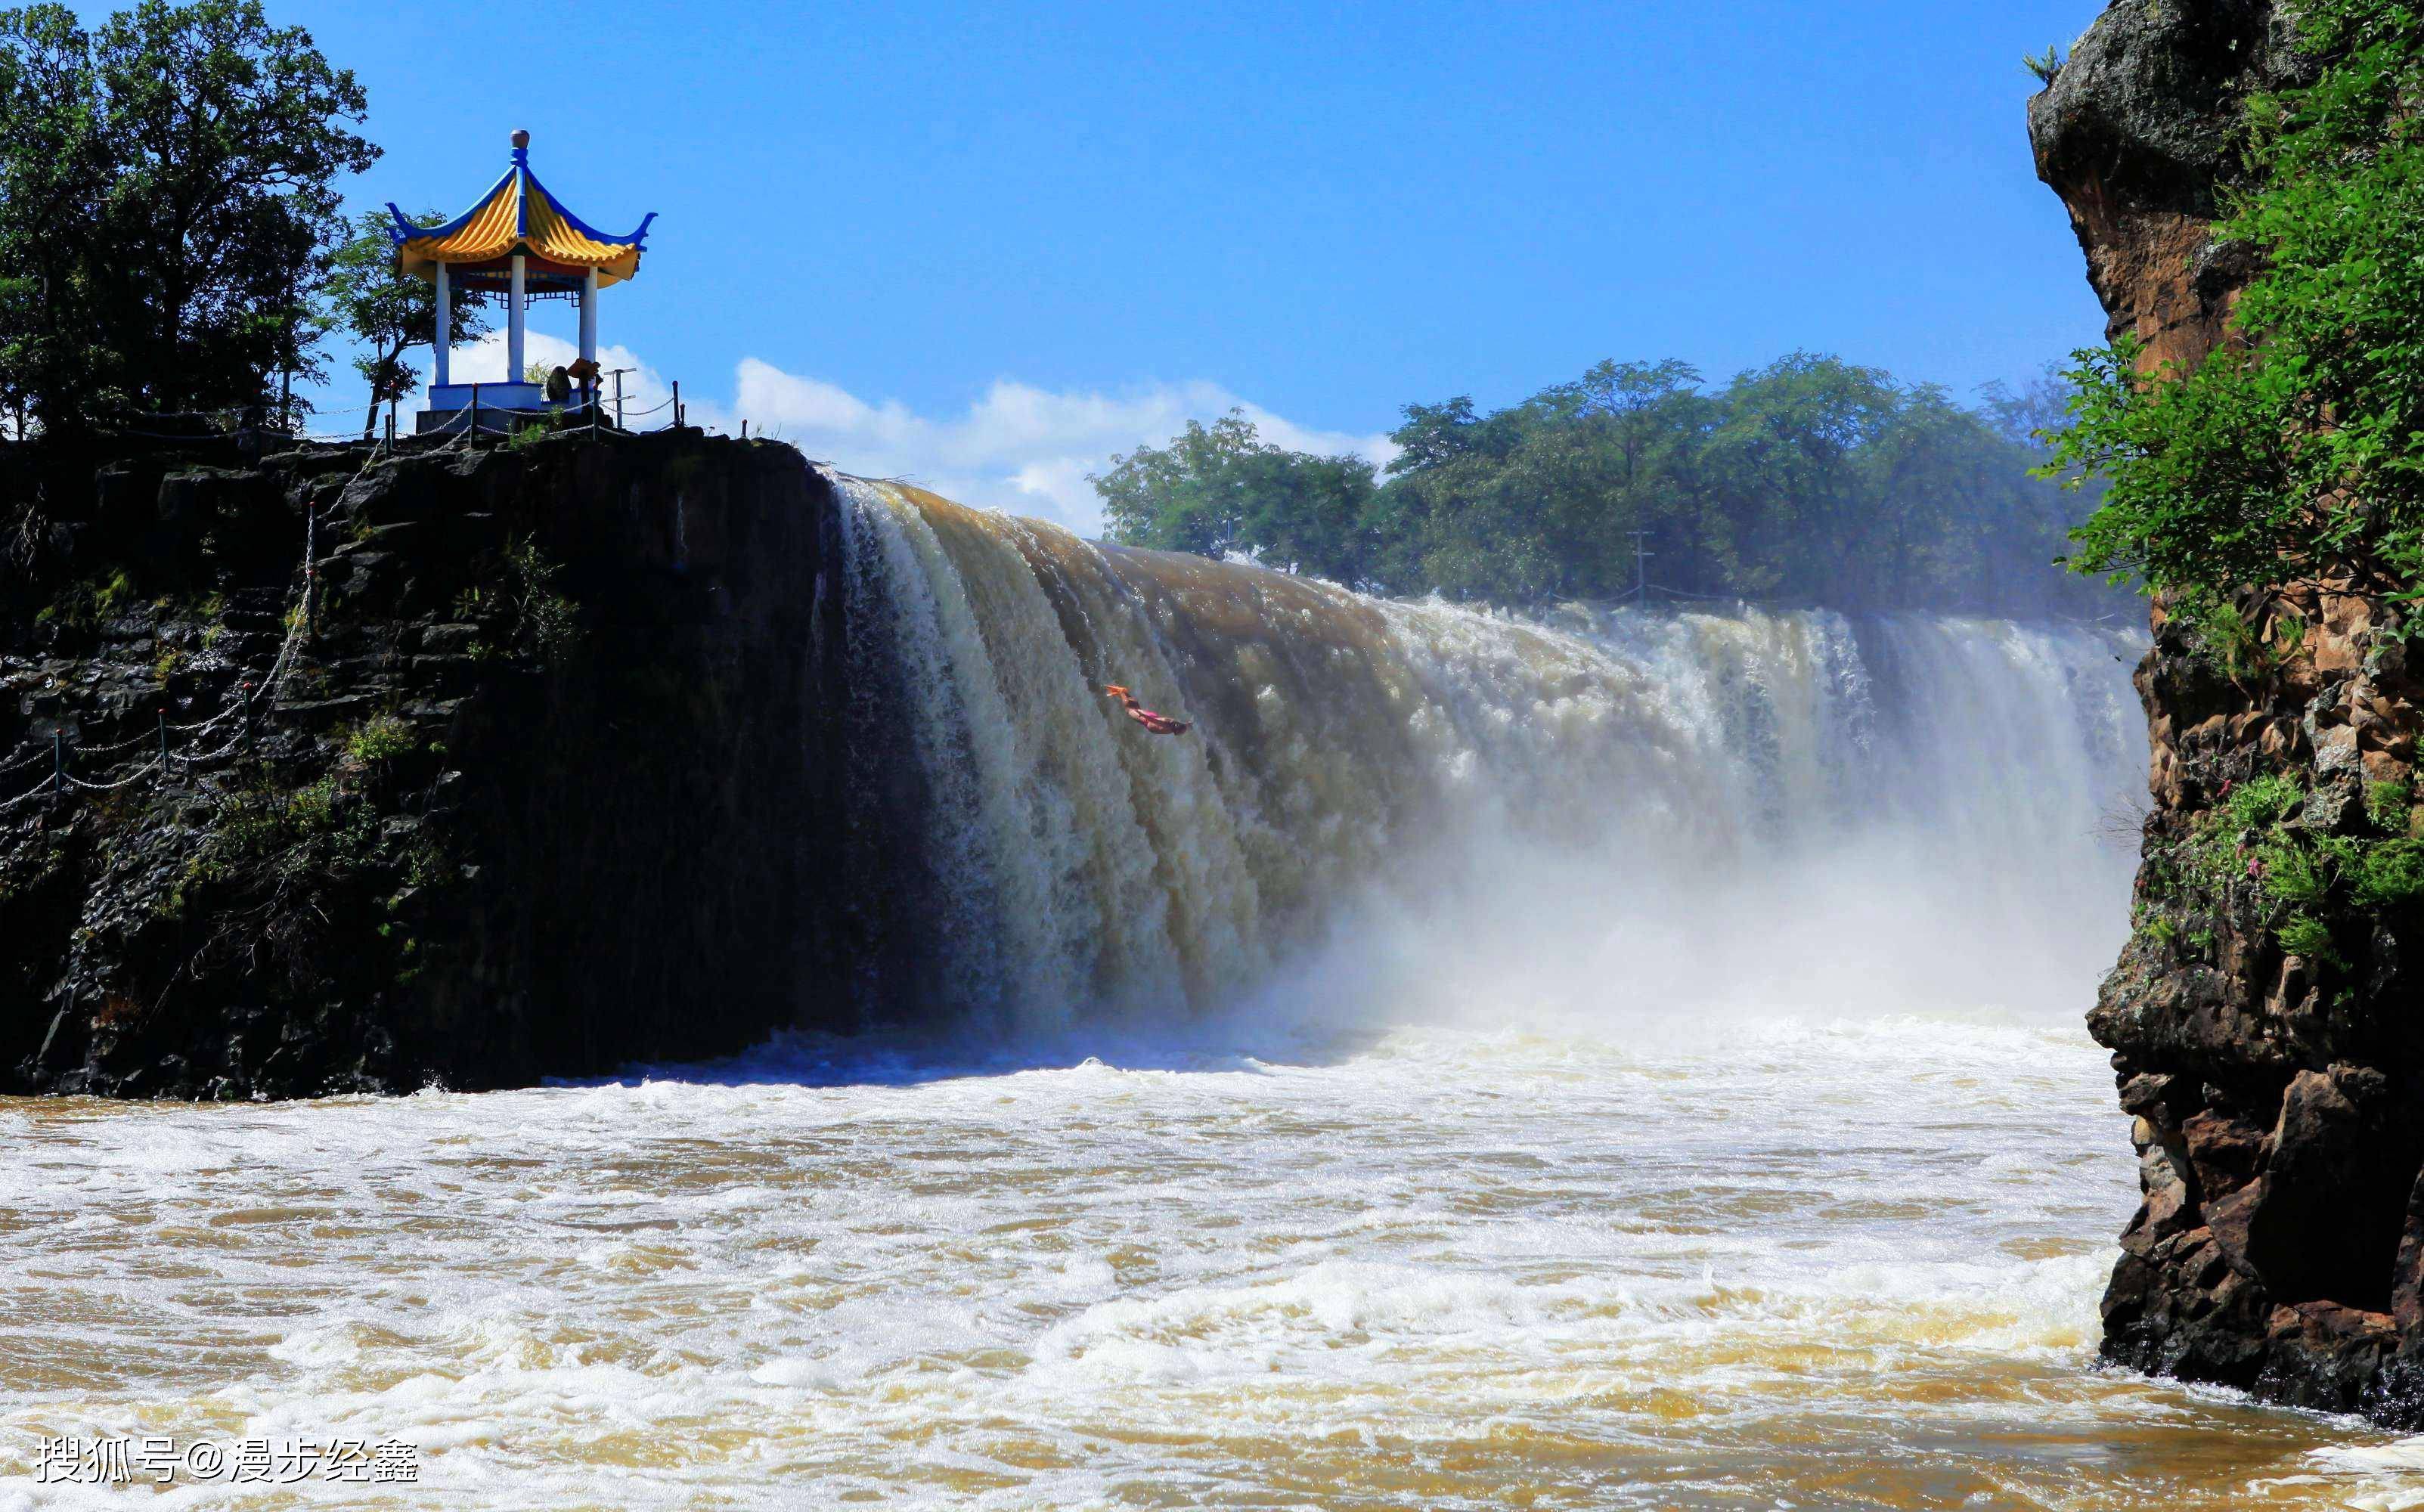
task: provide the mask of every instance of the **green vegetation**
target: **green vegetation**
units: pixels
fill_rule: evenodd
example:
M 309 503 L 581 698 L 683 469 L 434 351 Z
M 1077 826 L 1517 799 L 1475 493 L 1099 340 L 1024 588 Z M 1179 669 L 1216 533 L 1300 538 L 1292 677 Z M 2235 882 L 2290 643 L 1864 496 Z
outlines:
M 271 879 L 279 882 L 309 882 L 343 874 L 369 863 L 376 847 L 378 816 L 372 806 L 350 798 L 332 773 L 301 788 L 284 788 L 264 778 L 223 793 L 212 830 L 192 868 L 195 878 L 215 882 Z
M 2305 958 L 2337 962 L 2329 927 L 2311 916 L 2301 915 L 2293 917 L 2276 931 L 2276 936 L 2284 950 Z
M 2411 836 L 2410 789 L 2403 782 L 2374 783 L 2362 789 L 2363 824 L 2340 835 L 2314 827 L 2309 795 L 2293 777 L 2275 773 L 2239 783 L 2212 808 L 2193 819 L 2187 839 L 2155 846 L 2147 853 L 2139 932 L 2164 944 L 2175 938 L 2182 916 L 2228 911 L 2236 899 L 2258 912 L 2255 923 L 2271 930 L 2286 951 L 2340 964 L 2348 958 L 2341 947 L 2359 938 L 2378 915 L 2424 901 L 2424 842 Z
M 2045 454 L 2028 438 L 2062 409 L 2049 381 L 2018 392 L 1998 387 L 1978 409 L 1961 406 L 1934 386 L 1903 386 L 1880 371 L 1800 353 L 1710 391 L 1689 365 L 1603 362 L 1582 377 L 1486 416 L 1466 398 L 1407 406 L 1385 480 L 1363 458 L 1310 456 L 1267 444 L 1240 413 L 1119 457 L 1094 480 L 1112 538 L 1124 543 L 1253 560 L 1371 590 L 1514 604 L 1616 597 L 1634 589 L 1644 551 L 1647 580 L 1660 595 L 1775 598 L 1851 608 L 1927 607 L 2008 612 L 2110 607 L 2105 592 L 2051 569 L 2074 517 L 2062 491 L 2031 474 Z
M 2225 810 L 2240 831 L 2260 830 L 2276 823 L 2300 811 L 2305 801 L 2304 791 L 2294 780 L 2280 774 L 2267 774 L 2236 786 L 2225 802 Z
M 2369 783 L 2365 789 L 2365 804 L 2368 821 L 2377 828 L 2391 833 L 2405 834 L 2409 827 L 2409 812 L 2412 805 L 2412 787 L 2402 780 Z
M 135 584 L 124 568 L 112 568 L 104 572 L 71 584 L 35 614 L 37 624 L 56 623 L 86 629 L 114 616 L 131 604 L 135 597 Z
M 65 5 L 0 10 L 0 404 L 51 430 L 73 429 L 113 406 L 171 411 L 231 410 L 276 403 L 294 378 L 319 371 L 312 345 L 324 327 L 311 308 L 344 227 L 333 183 L 372 164 L 379 151 L 347 125 L 363 118 L 366 98 L 350 72 L 331 68 L 302 28 L 270 26 L 257 0 L 146 0 L 88 31 Z
M 411 727 L 406 721 L 392 714 L 383 714 L 373 717 L 355 728 L 345 739 L 344 747 L 347 756 L 357 763 L 367 765 L 390 760 L 411 751 L 415 744 Z
M 2041 55 L 2023 55 L 2022 67 L 2042 84 L 2050 84 L 2059 72 L 2065 61 L 2059 44 L 2049 44 Z
M 453 603 L 454 618 L 479 626 L 484 633 L 468 644 L 464 653 L 475 661 L 489 661 L 518 649 L 534 657 L 543 665 L 558 665 L 580 643 L 583 635 L 579 604 L 557 588 L 565 568 L 549 557 L 528 537 L 508 546 L 500 581 L 478 583 L 459 591 Z
M 327 318 L 365 349 L 352 362 L 369 385 L 372 397 L 365 416 L 364 436 L 373 432 L 380 404 L 408 395 L 420 380 L 420 370 L 405 360 L 406 354 L 434 341 L 436 296 L 434 281 L 399 277 L 386 211 L 365 212 L 354 221 L 351 235 L 333 252 L 325 294 Z M 482 296 L 457 285 L 450 293 L 451 330 L 454 341 L 468 342 L 486 335 L 490 328 Z M 433 211 L 414 216 L 419 225 L 439 225 L 445 218 Z
M 2218 236 L 2251 247 L 2262 265 L 2235 310 L 2243 342 L 2223 346 L 2192 372 L 2142 370 L 2134 342 L 2078 354 L 2068 423 L 2052 433 L 2054 466 L 2108 485 L 2104 502 L 2077 533 L 2073 565 L 2171 593 L 2202 628 L 2235 591 L 2344 564 L 2372 576 L 2400 603 L 2413 602 L 2424 579 L 2424 11 L 2392 0 L 2313 0 L 2298 8 L 2303 44 L 2325 63 L 2313 88 L 2252 101 L 2245 124 L 2251 183 L 2231 199 Z

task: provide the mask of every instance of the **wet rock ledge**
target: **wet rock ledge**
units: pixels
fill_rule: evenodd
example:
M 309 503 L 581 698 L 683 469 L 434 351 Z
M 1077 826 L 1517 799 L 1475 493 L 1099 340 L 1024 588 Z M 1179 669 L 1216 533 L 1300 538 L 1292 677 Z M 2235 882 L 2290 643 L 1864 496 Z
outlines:
M 779 1025 L 846 1022 L 840 930 L 841 613 L 832 489 L 793 450 L 678 431 L 641 437 L 546 436 L 505 447 L 368 459 L 367 449 L 311 448 L 267 455 L 233 439 L 88 449 L 0 446 L 0 1090 L 215 1099 L 500 1086 L 738 1050 Z M 314 613 L 300 624 L 307 519 L 316 515 Z
M 2240 646 L 2216 646 L 2155 605 L 2155 645 L 2135 675 L 2150 724 L 2150 792 L 2130 939 L 2090 1015 L 2091 1032 L 2111 1050 L 2144 1192 L 2103 1302 L 2104 1354 L 2134 1368 L 2243 1388 L 2271 1399 L 2424 1426 L 2424 1014 L 2411 961 L 2424 946 L 2424 820 L 2413 780 L 2424 684 L 2385 585 L 2352 570 L 2244 589 L 2232 607 L 2249 634 Z M 2263 0 L 2114 0 L 2029 111 L 2038 170 L 2067 205 L 2113 330 L 2145 340 L 2147 361 L 2194 363 L 2232 336 L 2228 316 L 2253 260 L 2211 235 L 2216 204 L 2239 163 L 2236 130 L 2246 96 L 2313 76 L 2288 45 L 2288 11 Z

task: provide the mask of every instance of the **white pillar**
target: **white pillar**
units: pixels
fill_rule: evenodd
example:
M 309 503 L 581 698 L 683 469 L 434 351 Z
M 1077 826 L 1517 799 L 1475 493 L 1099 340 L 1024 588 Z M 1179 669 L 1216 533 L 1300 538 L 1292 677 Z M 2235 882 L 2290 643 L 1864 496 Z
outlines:
M 451 298 L 449 265 L 441 261 L 434 264 L 436 299 L 433 370 L 435 386 L 444 386 L 450 384 L 451 329 Z
M 525 255 L 517 251 L 511 259 L 508 337 L 508 371 L 505 381 L 517 383 L 523 381 L 526 365 L 525 353 Z
M 597 297 L 598 290 L 598 276 L 596 268 L 585 270 L 580 304 L 580 358 L 595 363 L 597 356 Z

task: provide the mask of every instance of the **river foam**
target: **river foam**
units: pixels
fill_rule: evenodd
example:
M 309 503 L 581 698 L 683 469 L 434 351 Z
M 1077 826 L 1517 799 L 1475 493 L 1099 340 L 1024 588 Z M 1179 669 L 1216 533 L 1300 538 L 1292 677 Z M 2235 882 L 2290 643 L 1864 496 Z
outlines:
M 1983 1010 L 1942 1015 L 1724 1017 L 1651 1041 L 1538 1026 L 1400 1027 L 1339 1039 L 1234 1019 L 1072 1062 L 1062 1051 L 784 1041 L 744 1059 L 601 1085 L 258 1107 L 0 1104 L 13 1161 L 0 1170 L 0 1265 L 19 1280 L 0 1332 L 0 1452 L 24 1460 L 37 1433 L 403 1437 L 423 1445 L 424 1484 L 381 1492 L 375 1505 L 775 1508 L 862 1499 L 901 1506 L 1915 1506 L 2315 1505 L 2355 1489 L 2388 1506 L 2421 1478 L 2380 1433 L 2088 1368 L 2110 1237 L 2135 1199 L 2099 1055 L 2073 1028 Z M 265 1505 L 270 1499 L 192 1487 L 177 1505 Z

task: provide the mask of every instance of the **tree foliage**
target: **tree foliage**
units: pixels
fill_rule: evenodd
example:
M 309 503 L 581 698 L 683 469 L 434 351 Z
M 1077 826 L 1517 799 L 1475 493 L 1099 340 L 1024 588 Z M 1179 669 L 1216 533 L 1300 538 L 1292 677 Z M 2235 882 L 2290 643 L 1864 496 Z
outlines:
M 1235 409 L 1207 427 L 1193 420 L 1168 446 L 1112 456 L 1108 472 L 1092 477 L 1115 539 L 1216 557 L 1249 553 L 1285 567 L 1352 583 L 1366 581 L 1371 569 L 1366 517 L 1376 488 L 1372 464 L 1358 457 L 1321 457 L 1291 453 L 1260 440 L 1255 425 Z
M 364 212 L 352 224 L 352 233 L 333 253 L 324 293 L 327 321 L 361 347 L 352 364 L 368 384 L 371 395 L 363 433 L 371 434 L 380 404 L 408 395 L 419 382 L 420 370 L 405 358 L 407 353 L 435 342 L 436 283 L 400 273 L 386 211 Z M 457 282 L 450 287 L 451 337 L 457 342 L 475 342 L 490 330 L 485 300 Z M 444 215 L 425 211 L 413 218 L 421 225 L 441 225 Z
M 1359 457 L 1314 457 L 1268 446 L 1240 414 L 1119 458 L 1096 482 L 1112 537 L 1132 544 L 1251 558 L 1377 590 L 1516 604 L 1622 596 L 1643 579 L 1652 597 L 1747 597 L 1861 608 L 1920 605 L 2009 612 L 2104 608 L 2103 595 L 2053 570 L 2074 505 L 2030 471 L 2044 456 L 2026 433 L 2061 406 L 2045 385 L 1989 390 L 1980 409 L 1832 358 L 1796 354 L 1712 391 L 1687 363 L 1604 362 L 1515 406 L 1483 415 L 1467 397 L 1407 406 L 1384 482 Z
M 332 68 L 302 28 L 270 26 L 257 0 L 146 0 L 88 32 L 62 5 L 0 11 L 0 397 L 55 428 L 77 425 L 101 405 L 178 411 L 239 406 L 263 400 L 278 381 L 314 374 L 312 301 L 343 229 L 334 182 L 373 163 L 378 150 L 352 129 L 366 104 L 352 72 Z
M 2233 199 L 2216 237 L 2250 245 L 2260 263 L 2234 312 L 2238 336 L 2191 371 L 2145 369 L 2134 342 L 2078 353 L 2068 422 L 2051 432 L 2058 465 L 2110 485 L 2103 504 L 2078 533 L 2074 565 L 2177 595 L 2193 613 L 2245 586 L 2280 581 L 2339 562 L 2374 574 L 2400 597 L 2412 600 L 2424 578 L 2424 9 L 2384 0 L 2315 0 L 2302 8 L 2303 44 L 2324 63 L 2313 87 L 2252 101 L 2246 123 L 2251 183 Z

